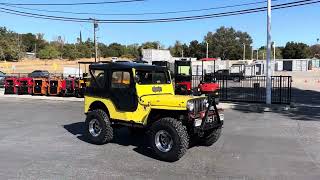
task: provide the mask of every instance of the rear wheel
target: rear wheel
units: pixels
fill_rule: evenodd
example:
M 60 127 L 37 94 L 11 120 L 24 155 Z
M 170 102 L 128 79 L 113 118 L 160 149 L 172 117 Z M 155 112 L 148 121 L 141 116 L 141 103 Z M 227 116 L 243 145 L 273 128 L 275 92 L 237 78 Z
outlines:
M 92 143 L 97 144 L 104 144 L 110 142 L 113 138 L 113 129 L 110 122 L 109 118 L 106 112 L 100 109 L 96 109 L 88 113 L 87 117 L 85 122 L 86 132 L 85 131 L 87 137 Z
M 213 145 L 216 141 L 217 142 L 221 135 L 221 128 L 214 130 L 211 132 L 210 132 L 205 133 L 204 137 L 201 140 L 201 144 L 205 146 L 209 146 Z
M 186 127 L 182 125 L 182 123 L 173 118 L 163 118 L 159 120 L 155 122 L 154 122 L 150 129 L 150 144 L 153 150 L 158 157 L 162 160 L 171 162 L 179 160 L 186 152 L 189 145 L 189 140 L 188 135 L 186 129 Z

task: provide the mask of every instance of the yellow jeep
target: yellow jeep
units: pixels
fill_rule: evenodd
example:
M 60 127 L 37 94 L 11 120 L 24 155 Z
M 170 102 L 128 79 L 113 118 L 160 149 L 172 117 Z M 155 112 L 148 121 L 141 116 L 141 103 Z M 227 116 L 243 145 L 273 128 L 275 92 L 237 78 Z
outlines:
M 209 146 L 216 142 L 220 136 L 223 123 L 223 115 L 219 113 L 214 98 L 185 96 L 174 94 L 174 87 L 168 70 L 164 67 L 128 62 L 113 62 L 115 63 L 93 64 L 89 66 L 91 81 L 85 92 L 86 134 L 89 140 L 96 144 L 102 144 L 110 142 L 113 138 L 113 129 L 120 126 L 126 126 L 130 128 L 139 128 L 148 131 L 149 139 L 151 147 L 159 158 L 166 161 L 175 161 L 181 158 L 185 153 L 189 145 L 190 139 L 195 139 L 207 146 Z

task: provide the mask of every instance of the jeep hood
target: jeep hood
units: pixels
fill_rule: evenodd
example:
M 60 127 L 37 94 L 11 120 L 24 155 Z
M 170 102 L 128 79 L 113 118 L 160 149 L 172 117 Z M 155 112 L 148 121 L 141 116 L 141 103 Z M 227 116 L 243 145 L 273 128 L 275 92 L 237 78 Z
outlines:
M 188 100 L 199 98 L 202 98 L 200 97 L 196 97 L 179 95 L 165 94 L 159 94 L 155 95 L 147 95 L 140 97 L 140 103 L 144 105 L 148 105 L 157 107 L 161 108 L 161 107 L 165 108 L 165 107 L 169 108 L 173 108 L 186 109 L 187 104 Z

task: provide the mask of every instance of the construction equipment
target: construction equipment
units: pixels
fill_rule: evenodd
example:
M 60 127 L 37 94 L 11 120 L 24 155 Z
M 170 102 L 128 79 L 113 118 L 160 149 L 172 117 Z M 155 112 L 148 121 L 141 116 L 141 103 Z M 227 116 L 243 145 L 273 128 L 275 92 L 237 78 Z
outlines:
M 75 96 L 76 94 L 76 93 L 78 86 L 75 84 L 79 83 L 77 82 L 77 78 L 73 77 L 69 77 L 63 80 L 61 80 L 61 93 L 59 93 L 63 96 Z
M 36 77 L 38 78 L 33 78 L 33 93 L 31 94 L 36 95 L 47 95 L 48 91 L 48 78 L 44 77 Z
M 63 79 L 62 79 L 59 77 L 50 77 L 48 81 L 48 88 L 47 95 L 52 96 L 56 96 L 61 95 L 61 92 Z
M 27 77 L 21 77 L 19 78 L 18 79 L 18 94 L 20 95 L 29 94 L 31 95 L 33 91 L 33 78 Z
M 5 89 L 4 94 L 17 94 L 18 90 L 18 78 L 13 76 L 9 76 L 5 78 L 4 85 Z

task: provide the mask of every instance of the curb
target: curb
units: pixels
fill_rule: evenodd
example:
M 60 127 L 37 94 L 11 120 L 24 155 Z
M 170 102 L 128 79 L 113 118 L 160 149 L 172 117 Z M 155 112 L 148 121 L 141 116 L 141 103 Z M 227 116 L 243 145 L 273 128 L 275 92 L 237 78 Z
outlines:
M 21 99 L 25 99 L 40 100 L 44 100 L 57 101 L 61 101 L 78 102 L 84 102 L 84 100 L 83 98 L 69 97 L 62 97 L 46 96 L 39 96 L 23 95 L 6 95 L 0 94 L 0 98 L 6 98 Z

